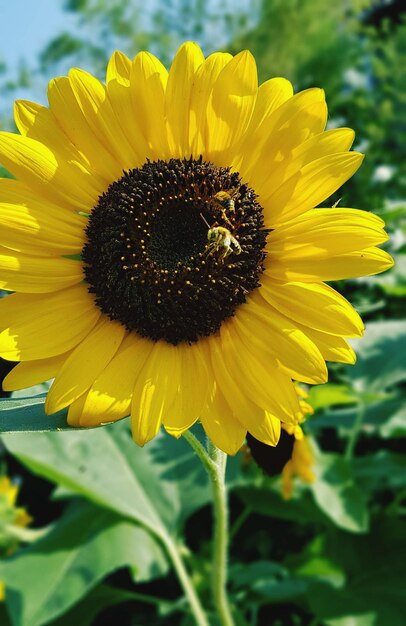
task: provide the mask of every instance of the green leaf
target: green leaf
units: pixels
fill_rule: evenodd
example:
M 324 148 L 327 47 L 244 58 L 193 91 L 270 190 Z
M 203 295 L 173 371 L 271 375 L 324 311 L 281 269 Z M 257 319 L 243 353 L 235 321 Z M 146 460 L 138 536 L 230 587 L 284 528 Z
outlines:
M 309 578 L 310 584 L 306 599 L 316 616 L 317 623 L 333 626 L 347 626 L 351 624 L 358 626 L 402 626 L 406 605 L 404 594 L 404 566 L 403 559 L 398 557 L 405 553 L 404 525 L 396 520 L 383 519 L 373 522 L 370 533 L 365 535 L 350 534 L 331 527 L 326 533 L 317 535 L 298 557 L 299 567 L 295 568 L 295 573 L 313 576 L 313 581 Z M 338 589 L 334 581 L 314 571 L 314 562 L 321 561 L 328 562 L 331 570 L 341 573 L 341 582 L 337 577 Z
M 0 601 L 0 622 L 1 626 L 12 626 L 9 616 L 7 612 L 5 603 L 2 601 Z
M 357 403 L 358 397 L 351 388 L 351 386 L 329 383 L 327 384 L 314 386 L 310 388 L 308 401 L 315 411 L 328 406 L 352 404 Z
M 399 396 L 397 404 L 390 411 L 383 413 L 385 419 L 379 423 L 378 428 L 380 436 L 384 438 L 393 438 L 406 437 L 406 398 L 403 396 Z
M 176 439 L 161 430 L 161 433 L 142 449 L 138 448 L 129 437 L 121 437 L 126 443 L 127 454 L 134 473 L 138 476 L 144 476 L 150 498 L 154 500 L 162 518 L 166 523 L 168 527 L 177 530 L 192 513 L 211 502 L 212 493 L 206 472 L 194 451 L 183 437 Z M 237 459 L 230 459 L 227 470 L 227 482 L 235 478 Z M 199 439 L 204 439 L 205 435 L 202 427 L 198 424 L 193 427 L 193 432 Z
M 396 297 L 405 297 L 406 293 L 406 254 L 398 254 L 396 256 L 396 261 L 394 266 L 389 273 L 388 271 L 382 275 L 377 275 L 373 277 L 369 277 L 374 284 L 378 284 L 387 294 Z M 402 209 L 405 216 L 405 209 Z
M 126 602 L 137 602 L 137 605 L 143 604 L 156 606 L 160 615 L 175 610 L 182 610 L 178 602 L 172 602 L 132 591 L 127 591 L 102 584 L 94 589 L 76 605 L 61 617 L 55 620 L 48 626 L 72 626 L 72 624 L 78 624 L 78 626 L 92 626 L 97 615 L 105 609 Z M 136 612 L 140 614 L 140 609 Z
M 267 602 L 271 602 L 275 603 L 288 601 L 303 595 L 307 592 L 309 585 L 309 581 L 303 578 L 299 578 L 290 574 L 289 571 L 278 564 L 270 561 L 257 561 L 247 564 L 236 564 L 230 570 L 230 580 L 233 587 L 245 596 L 251 593 L 261 597 Z
M 406 609 L 404 562 L 402 556 L 406 549 L 403 523 L 392 519 L 383 519 L 374 523 L 371 532 L 367 535 L 360 536 L 337 532 L 329 534 L 323 549 L 326 555 L 345 571 L 347 578 L 347 586 L 338 592 L 325 585 L 318 585 L 309 590 L 308 599 L 311 608 L 322 622 L 332 626 L 346 626 L 351 623 L 360 626 L 372 625 L 377 626 L 403 626 Z
M 52 481 L 60 484 L 104 507 L 156 530 L 164 530 L 163 524 L 146 487 L 148 478 L 135 476 L 125 450 L 118 439 L 111 435 L 114 427 L 105 428 L 84 432 L 77 431 L 58 433 L 17 434 L 4 436 L 3 441 L 7 448 L 34 472 Z M 132 451 L 134 455 L 138 452 L 134 444 Z
M 376 613 L 369 610 L 361 600 L 355 597 L 351 592 L 343 590 L 338 591 L 330 588 L 326 585 L 315 586 L 309 590 L 312 595 L 310 602 L 311 608 L 326 626 L 379 626 L 385 625 L 376 621 Z M 392 626 L 388 622 L 385 626 Z
M 49 626 L 71 626 L 75 624 L 82 626 L 92 626 L 96 617 L 105 609 L 128 601 L 132 599 L 131 592 L 123 591 L 119 589 L 115 589 L 106 585 L 100 585 L 93 590 L 76 605 L 71 608 L 67 613 L 53 621 Z
M 406 436 L 406 407 L 404 394 L 398 393 L 378 402 L 374 401 L 370 398 L 371 402 L 365 406 L 362 424 L 362 428 L 365 433 L 371 435 L 379 435 L 386 438 L 393 437 Z M 356 419 L 357 414 L 360 409 L 358 405 L 350 408 L 333 408 L 322 412 L 313 417 L 307 424 L 307 429 L 316 432 L 321 428 L 335 428 L 343 432 L 351 430 Z M 367 402 L 367 397 L 365 396 L 363 401 Z
M 179 529 L 179 525 L 195 510 L 210 500 L 211 494 L 206 473 L 192 450 L 183 438 L 176 440 L 163 432 L 143 448 L 139 448 L 131 438 L 127 422 L 121 422 L 93 430 L 74 430 L 70 432 L 50 433 L 13 434 L 4 436 L 3 441 L 8 450 L 34 472 L 97 504 L 144 525 L 156 532 L 166 534 Z
M 252 585 L 253 581 L 266 580 L 284 577 L 288 575 L 288 571 L 282 566 L 280 564 L 273 561 L 260 560 L 250 563 L 237 563 L 229 568 L 230 579 L 234 587 L 241 588 Z
M 351 380 L 356 380 L 356 388 L 371 391 L 378 390 L 380 391 L 393 386 L 398 383 L 406 380 L 406 321 L 401 320 L 397 321 L 382 321 L 368 323 L 364 337 L 360 340 L 354 340 L 354 346 L 357 353 L 357 361 L 349 373 Z
M 369 492 L 391 489 L 395 490 L 400 489 L 406 486 L 406 458 L 404 455 L 391 452 L 387 450 L 381 450 L 375 453 L 353 459 L 354 471 L 357 481 L 363 489 Z
M 332 454 L 323 454 L 318 457 L 314 470 L 316 474 L 316 479 L 310 486 L 316 501 L 321 510 L 339 527 L 352 532 L 362 533 L 367 531 L 369 523 L 368 511 L 364 494 L 354 482 L 350 466 L 346 460 L 340 456 Z
M 160 547 L 145 530 L 89 503 L 76 502 L 44 538 L 0 564 L 0 575 L 6 585 L 6 600 L 14 626 L 39 626 L 64 613 L 109 573 L 124 566 L 130 566 L 137 571 L 139 580 L 148 580 L 166 573 L 167 563 Z
M 65 430 L 70 428 L 66 422 L 67 410 L 60 411 L 52 416 L 46 416 L 44 409 L 46 394 L 41 394 L 37 396 L 24 398 L 5 398 L 0 400 L 0 433 L 23 432 Z
M 248 507 L 257 513 L 267 516 L 304 523 L 309 522 L 323 522 L 325 519 L 313 502 L 306 493 L 303 493 L 301 498 L 285 500 L 277 493 L 268 488 L 262 487 L 253 486 L 239 487 L 233 490 L 244 503 Z
M 87 428 L 82 427 L 78 428 L 70 426 L 67 421 L 67 409 L 64 409 L 50 416 L 45 413 L 44 406 L 47 393 L 45 392 L 33 396 L 25 397 L 14 396 L 10 398 L 0 398 L 0 433 L 4 434 L 16 432 L 47 432 L 69 430 L 67 431 L 78 430 L 82 431 L 101 427 L 99 425 Z

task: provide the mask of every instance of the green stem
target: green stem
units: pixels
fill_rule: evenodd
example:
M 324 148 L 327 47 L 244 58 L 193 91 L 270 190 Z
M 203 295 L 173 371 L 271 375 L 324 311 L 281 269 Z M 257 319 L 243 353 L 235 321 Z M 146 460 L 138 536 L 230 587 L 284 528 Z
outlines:
M 213 592 L 214 600 L 222 626 L 235 626 L 231 613 L 226 590 L 227 578 L 228 523 L 228 516 L 227 495 L 225 481 L 225 472 L 227 459 L 227 455 L 209 442 L 209 450 L 211 458 L 216 468 L 216 474 L 213 473 L 214 515 L 215 520 L 213 566 Z
M 169 536 L 158 534 L 159 538 L 165 547 L 168 555 L 176 572 L 177 576 L 187 598 L 197 626 L 210 626 L 205 612 L 181 557 L 179 550 L 174 541 Z
M 209 441 L 208 444 L 208 452 L 192 433 L 187 432 L 183 435 L 195 451 L 204 465 L 212 484 L 213 494 L 214 526 L 213 553 L 213 570 L 212 584 L 213 600 L 221 626 L 234 626 L 226 590 L 227 576 L 228 521 L 228 514 L 227 497 L 225 481 L 225 474 L 227 455 L 221 451 Z
M 361 400 L 357 411 L 351 432 L 348 439 L 344 454 L 344 458 L 348 461 L 352 459 L 358 439 L 361 431 L 362 425 L 364 419 L 366 406 L 363 400 Z
M 230 540 L 232 540 L 239 531 L 242 526 L 251 514 L 252 513 L 252 509 L 248 506 L 247 506 L 236 520 L 233 525 L 230 529 Z

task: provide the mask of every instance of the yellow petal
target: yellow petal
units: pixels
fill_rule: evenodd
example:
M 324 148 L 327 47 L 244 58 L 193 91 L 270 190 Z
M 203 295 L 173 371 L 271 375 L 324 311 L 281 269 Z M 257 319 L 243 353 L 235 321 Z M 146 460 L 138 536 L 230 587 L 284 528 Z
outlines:
M 48 98 L 51 110 L 67 137 L 86 157 L 93 167 L 106 182 L 106 186 L 122 176 L 122 168 L 113 155 L 106 148 L 101 138 L 95 135 L 74 92 L 70 79 L 66 77 L 60 77 L 50 81 L 48 89 Z
M 134 386 L 131 410 L 131 423 L 133 438 L 138 444 L 142 446 L 154 437 L 158 432 L 164 418 L 169 412 L 177 392 L 177 384 L 179 380 L 177 351 L 175 347 L 163 341 L 155 342 L 147 361 L 138 376 Z
M 200 416 L 200 420 L 209 438 L 215 445 L 226 453 L 234 456 L 239 450 L 243 444 L 246 436 L 246 430 L 238 421 L 234 416 L 232 411 L 218 387 L 216 387 L 213 391 L 210 399 L 201 411 Z
M 73 260 L 61 258 L 31 256 L 13 252 L 6 248 L 0 246 L 0 270 L 1 274 L 0 288 L 9 291 L 17 291 L 27 293 L 46 293 L 56 291 L 80 283 L 83 279 L 82 263 Z
M 274 262 L 284 259 L 299 259 L 317 258 L 321 261 L 330 257 L 385 242 L 388 238 L 383 228 L 385 223 L 377 216 L 367 212 L 348 208 L 318 208 L 307 212 L 273 231 L 268 235 L 267 242 L 268 253 L 266 263 L 266 267 L 271 267 Z
M 257 92 L 257 71 L 255 61 L 251 54 L 247 51 L 243 51 L 235 56 L 221 71 L 213 87 L 212 95 L 208 108 L 208 117 L 205 159 L 211 161 L 220 166 L 229 166 L 231 161 L 231 148 L 239 143 L 245 132 L 250 121 L 255 104 Z
M 106 317 L 102 316 L 91 332 L 80 343 L 66 360 L 51 387 L 48 393 L 45 405 L 45 410 L 49 414 L 59 411 L 70 404 L 85 392 L 94 382 L 111 360 L 122 342 L 126 331 L 122 325 L 111 321 Z
M 317 346 L 325 360 L 334 362 L 354 364 L 356 360 L 356 355 L 353 349 L 343 337 L 333 335 L 318 331 L 298 324 L 298 326 L 313 342 Z
M 107 66 L 106 79 L 107 85 L 110 81 L 114 80 L 128 87 L 130 81 L 131 61 L 125 54 L 119 51 L 115 51 L 111 57 Z
M 259 423 L 264 418 L 264 410 L 257 404 L 253 400 L 250 394 L 245 393 L 241 387 L 241 379 L 244 374 L 237 378 L 229 371 L 225 361 L 219 337 L 213 335 L 208 342 L 208 352 L 210 353 L 213 368 L 218 388 L 230 408 L 232 414 L 242 426 L 249 430 L 248 423 L 255 422 Z
M 367 276 L 383 272 L 391 268 L 394 263 L 392 257 L 386 252 L 375 247 L 371 247 L 356 251 L 328 257 L 321 264 L 319 256 L 303 258 L 296 256 L 275 261 L 273 265 L 267 267 L 266 273 L 278 280 L 312 282 L 337 280 L 362 276 Z
M 80 421 L 82 414 L 83 408 L 87 395 L 85 392 L 84 394 L 75 400 L 69 407 L 67 417 L 67 423 L 73 427 L 77 427 L 81 426 Z
M 43 256 L 53 256 L 75 254 L 80 253 L 84 243 L 84 230 L 86 226 L 86 219 L 79 215 L 42 200 L 18 181 L 7 179 L 0 179 L 0 224 L 3 246 L 27 254 Z
M 80 426 L 94 426 L 98 424 L 111 422 L 124 417 L 130 414 L 131 402 L 135 380 L 147 361 L 154 344 L 150 341 L 131 333 L 124 340 L 116 354 L 94 382 L 86 396 L 81 412 L 80 421 Z
M 288 166 L 294 157 L 294 151 L 311 137 L 322 132 L 325 126 L 327 118 L 327 106 L 324 99 L 309 104 L 294 115 L 280 127 L 275 128 L 264 144 L 256 159 L 251 159 L 251 167 L 246 170 L 244 166 L 242 170 L 259 195 L 266 197 L 281 184 L 273 172 Z
M 191 146 L 189 141 L 190 111 L 190 107 L 191 93 L 197 70 L 204 60 L 203 53 L 197 44 L 190 42 L 186 42 L 178 49 L 170 69 L 166 91 L 165 108 L 168 130 L 169 149 L 173 158 L 178 158 L 189 157 L 191 153 Z
M 285 102 L 293 96 L 293 86 L 286 78 L 276 77 L 266 81 L 259 86 L 255 106 L 249 128 L 254 131 L 275 111 Z
M 264 411 L 261 419 L 252 419 L 251 415 L 245 415 L 243 421 L 244 426 L 247 428 L 248 432 L 258 440 L 270 446 L 276 446 L 279 442 L 281 430 L 281 423 L 279 419 L 267 411 Z
M 279 419 L 269 413 L 253 402 L 254 399 L 242 389 L 241 385 L 243 378 L 243 372 L 240 376 L 236 377 L 228 370 L 227 364 L 224 359 L 224 355 L 221 344 L 218 337 L 211 337 L 209 344 L 213 367 L 219 388 L 231 410 L 231 413 L 245 429 L 261 441 L 269 445 L 276 445 L 279 439 L 280 433 L 281 423 Z
M 296 324 L 265 303 L 265 302 L 257 291 L 247 299 L 247 304 L 241 307 L 238 314 L 245 327 L 256 327 L 263 341 L 264 349 L 268 349 L 284 372 L 289 376 L 294 379 L 312 384 L 324 383 L 327 379 L 327 371 L 324 360 L 316 346 L 303 332 L 299 330 Z
M 176 437 L 180 437 L 183 432 L 192 426 L 192 425 L 198 418 L 206 401 L 209 391 L 209 373 L 198 342 L 192 345 L 179 346 L 177 349 L 178 355 L 178 381 L 172 380 L 172 384 L 177 386 L 175 398 L 170 410 L 163 418 L 163 424 L 168 433 Z
M 147 141 L 144 135 L 137 110 L 134 104 L 130 87 L 130 83 L 125 84 L 117 79 L 111 79 L 107 86 L 107 92 L 112 109 L 120 125 L 122 130 L 126 135 L 132 147 L 132 159 L 131 168 L 140 167 L 145 163 L 147 158 L 151 158 L 152 154 Z
M 20 100 L 15 103 L 15 120 L 17 127 L 23 135 L 36 140 L 47 146 L 55 155 L 58 161 L 62 161 L 78 165 L 79 168 L 83 168 L 87 173 L 85 183 L 93 188 L 93 192 L 96 197 L 103 192 L 106 186 L 106 181 L 94 170 L 92 165 L 83 153 L 81 153 L 62 130 L 51 110 L 45 107 L 29 101 Z
M 153 55 L 147 52 L 140 52 L 133 60 L 130 76 L 130 87 L 135 113 L 146 139 L 152 157 L 156 159 L 170 158 L 167 139 L 165 121 L 165 92 L 168 75 L 167 71 L 160 61 Z
M 70 352 L 42 360 L 28 361 L 18 363 L 3 381 L 3 389 L 6 391 L 13 391 L 28 388 L 46 381 L 54 377 L 70 354 Z
M 324 128 L 323 123 L 325 115 L 324 104 L 322 109 L 318 106 L 325 101 L 325 95 L 323 90 L 315 88 L 300 92 L 289 98 L 280 106 L 263 119 L 263 121 L 255 128 L 251 128 L 242 145 L 242 159 L 239 165 L 239 170 L 243 175 L 245 179 L 250 180 L 249 173 L 255 172 L 256 165 L 261 162 L 265 146 L 272 146 L 274 134 L 283 132 L 284 127 L 289 127 L 293 119 L 300 119 L 303 111 L 316 109 L 319 115 L 319 124 L 317 132 L 321 132 Z M 320 119 L 320 113 L 324 116 Z
M 297 173 L 284 182 L 277 190 L 266 197 L 261 197 L 259 201 L 263 207 L 266 225 L 270 227 L 274 227 L 293 218 L 318 205 L 336 191 L 352 176 L 362 163 L 363 155 L 355 152 L 345 153 L 332 155 L 318 159 L 306 165 Z
M 279 419 L 286 422 L 297 421 L 301 413 L 297 396 L 291 379 L 280 371 L 276 363 L 271 365 L 267 359 L 261 359 L 262 354 L 257 358 L 255 349 L 250 348 L 250 343 L 242 340 L 243 335 L 239 334 L 233 319 L 229 324 L 223 323 L 220 333 L 222 355 L 228 371 L 239 384 L 243 393 L 250 397 L 253 402 Z
M 72 287 L 46 295 L 40 294 L 13 294 L 0 301 L 0 327 L 5 329 L 0 335 L 0 355 L 9 360 L 33 360 L 56 356 L 71 349 L 84 339 L 94 326 L 100 316 L 100 311 L 96 307 L 85 286 L 77 285 Z
M 89 211 L 97 202 L 98 196 L 90 182 L 91 178 L 90 174 L 76 164 L 59 161 L 53 152 L 46 146 L 36 140 L 11 133 L 0 132 L 0 162 L 17 177 L 34 189 L 44 197 L 56 202 L 60 201 L 76 210 Z
M 288 179 L 299 171 L 305 165 L 317 159 L 349 150 L 353 142 L 355 135 L 353 130 L 346 128 L 339 128 L 316 134 L 310 133 L 312 137 L 299 144 L 297 131 L 291 128 L 290 147 L 285 140 L 283 156 L 281 151 L 277 152 L 273 148 L 273 154 L 266 154 L 258 165 L 263 173 L 261 179 L 256 170 L 253 179 L 255 188 L 260 195 L 269 195 L 269 190 L 275 191 Z
M 358 314 L 346 299 L 329 286 L 322 283 L 300 283 L 296 282 L 282 283 L 269 279 L 265 273 L 260 290 L 261 294 L 269 304 L 290 319 L 320 331 L 349 337 L 362 336 L 364 329 L 363 322 Z
M 229 53 L 213 53 L 198 68 L 191 88 L 190 101 L 190 114 L 189 133 L 190 151 L 194 158 L 198 158 L 202 154 L 204 154 L 206 143 L 206 136 L 208 132 L 208 125 L 207 112 L 212 93 L 213 88 L 218 76 L 224 67 L 229 63 L 232 57 Z
M 106 88 L 103 84 L 90 74 L 82 70 L 74 69 L 69 72 L 69 78 L 72 89 L 87 122 L 94 134 L 104 146 L 107 151 L 113 156 L 115 161 L 121 170 L 132 168 L 136 154 L 127 139 L 127 135 L 122 129 L 115 115 L 108 97 Z

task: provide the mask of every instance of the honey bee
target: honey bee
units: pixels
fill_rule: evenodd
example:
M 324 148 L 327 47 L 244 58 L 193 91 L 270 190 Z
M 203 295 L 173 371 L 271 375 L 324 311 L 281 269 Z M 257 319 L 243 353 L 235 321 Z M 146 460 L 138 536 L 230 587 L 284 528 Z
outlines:
M 231 254 L 234 253 L 238 255 L 242 252 L 242 248 L 236 238 L 232 235 L 228 229 L 220 226 L 214 226 L 208 230 L 207 237 L 209 244 L 207 251 L 208 254 L 212 254 L 217 251 L 221 251 L 220 258 L 222 261 Z
M 222 218 L 225 222 L 231 225 L 231 223 L 227 215 L 227 211 L 233 213 L 235 212 L 235 199 L 238 194 L 238 188 L 234 188 L 227 191 L 221 190 L 214 195 L 211 199 L 212 204 L 218 209 L 220 209 Z

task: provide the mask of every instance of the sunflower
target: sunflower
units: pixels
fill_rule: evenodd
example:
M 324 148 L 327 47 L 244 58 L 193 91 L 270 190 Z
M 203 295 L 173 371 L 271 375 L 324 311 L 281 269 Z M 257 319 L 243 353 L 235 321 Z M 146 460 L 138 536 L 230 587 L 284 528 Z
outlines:
M 17 180 L 1 180 L 1 288 L 15 292 L 0 303 L 0 356 L 18 363 L 5 380 L 4 389 L 16 390 L 53 378 L 45 406 L 48 415 L 67 407 L 71 426 L 94 426 L 130 415 L 134 440 L 143 446 L 163 427 L 177 438 L 199 418 L 212 442 L 231 455 L 241 447 L 247 432 L 266 444 L 277 445 L 282 423 L 296 425 L 302 414 L 293 381 L 317 384 L 327 381 L 326 360 L 353 364 L 355 355 L 345 338 L 362 335 L 363 323 L 350 304 L 324 281 L 376 274 L 392 266 L 390 255 L 375 247 L 387 239 L 381 218 L 353 208 L 314 208 L 336 191 L 360 166 L 363 155 L 349 151 L 355 134 L 346 128 L 325 131 L 327 111 L 323 90 L 316 88 L 294 94 L 290 82 L 275 77 L 258 86 L 255 60 L 247 50 L 236 55 L 216 52 L 205 59 L 196 43 L 181 45 L 169 71 L 151 53 L 141 52 L 132 61 L 117 51 L 108 63 L 106 85 L 79 68 L 49 82 L 49 108 L 27 101 L 16 102 L 15 119 L 20 134 L 0 133 L 0 160 Z

